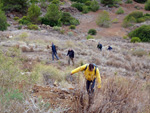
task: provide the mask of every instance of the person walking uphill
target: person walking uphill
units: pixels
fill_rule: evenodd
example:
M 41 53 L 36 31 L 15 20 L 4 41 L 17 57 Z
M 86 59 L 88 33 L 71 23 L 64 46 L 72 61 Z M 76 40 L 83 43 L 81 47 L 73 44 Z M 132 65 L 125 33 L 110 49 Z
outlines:
M 52 60 L 54 60 L 54 54 L 57 59 L 58 61 L 59 59 L 57 55 L 57 52 L 56 47 L 52 42 L 52 47 L 51 45 L 52 51 Z
M 101 52 L 102 50 L 102 44 L 99 42 L 97 46 L 98 50 L 99 48 Z
M 86 87 L 88 94 L 93 93 L 94 93 L 95 80 L 97 79 L 97 84 L 98 82 L 97 87 L 100 88 L 101 88 L 101 79 L 100 75 L 99 70 L 95 64 L 89 63 L 91 64 L 86 64 L 75 69 L 71 72 L 71 76 L 72 75 L 75 73 L 79 72 L 80 71 L 84 71 L 84 74 L 87 81 L 86 82 Z M 90 88 L 91 86 L 91 90 L 90 92 Z
M 69 66 L 70 64 L 70 59 L 72 62 L 74 66 L 74 59 L 73 61 L 74 55 L 74 51 L 70 49 L 69 48 L 67 55 L 68 57 L 69 55 L 68 64 Z

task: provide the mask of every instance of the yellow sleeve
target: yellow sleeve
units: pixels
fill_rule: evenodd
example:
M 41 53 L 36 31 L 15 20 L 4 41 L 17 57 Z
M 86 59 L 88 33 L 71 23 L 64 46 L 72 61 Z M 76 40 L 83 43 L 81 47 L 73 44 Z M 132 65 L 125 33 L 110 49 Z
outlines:
M 100 73 L 98 68 L 97 67 L 96 74 L 98 85 L 98 86 L 96 87 L 101 88 L 101 78 Z
M 84 65 L 79 67 L 71 71 L 71 74 L 78 73 L 76 72 L 82 71 L 86 68 L 87 64 Z

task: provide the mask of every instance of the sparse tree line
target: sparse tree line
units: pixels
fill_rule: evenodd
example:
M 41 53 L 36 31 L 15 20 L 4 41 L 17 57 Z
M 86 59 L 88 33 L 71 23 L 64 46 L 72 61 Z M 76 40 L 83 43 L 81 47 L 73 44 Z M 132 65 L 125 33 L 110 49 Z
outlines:
M 53 26 L 51 27 L 55 26 L 70 25 L 70 29 L 75 29 L 75 26 L 80 24 L 79 20 L 71 16 L 71 14 L 67 12 L 64 12 L 60 11 L 59 6 L 64 3 L 58 0 L 6 0 L 0 0 L 0 30 L 2 31 L 6 30 L 9 25 L 7 22 L 7 18 L 5 15 L 5 11 L 6 13 L 10 12 L 14 12 L 13 11 L 21 13 L 24 15 L 22 18 L 17 17 L 13 18 L 21 25 L 17 28 L 20 29 L 22 25 L 27 25 L 27 28 L 32 30 L 38 30 L 38 26 L 35 24 L 43 24 Z M 77 8 L 80 12 L 84 13 L 88 13 L 90 11 L 94 11 L 94 12 L 98 10 L 100 6 L 98 2 L 95 0 L 70 0 L 72 1 L 72 5 L 70 6 Z M 140 23 L 145 21 L 150 20 L 150 14 L 143 14 L 142 12 L 138 11 L 134 11 L 126 16 L 123 21 L 123 27 L 129 27 L 134 25 L 134 23 Z M 97 25 L 101 27 L 108 27 L 113 23 L 117 23 L 118 19 L 111 20 L 107 11 L 102 11 L 104 12 L 100 13 L 96 21 Z M 111 7 L 118 7 L 118 4 L 122 4 L 122 0 L 100 0 L 100 2 L 106 6 Z M 150 0 L 133 0 L 136 2 L 141 3 L 145 3 L 145 10 L 150 10 Z M 120 6 L 116 12 L 116 14 L 123 14 L 124 12 L 123 8 L 121 7 Z M 46 8 L 47 10 L 46 14 L 43 16 L 41 16 L 41 8 Z M 144 39 L 140 37 L 140 41 L 149 42 L 149 38 L 147 34 Z M 127 0 L 126 3 L 132 3 L 132 0 Z M 149 30 L 145 29 L 147 33 L 148 35 Z M 138 35 L 133 36 L 136 37 L 140 35 Z M 145 27 L 148 28 L 150 27 Z

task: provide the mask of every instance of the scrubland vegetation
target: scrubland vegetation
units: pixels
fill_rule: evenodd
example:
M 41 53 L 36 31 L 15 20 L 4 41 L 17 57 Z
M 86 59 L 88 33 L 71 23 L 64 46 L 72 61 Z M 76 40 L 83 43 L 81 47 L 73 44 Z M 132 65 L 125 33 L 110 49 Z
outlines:
M 150 113 L 150 48 L 149 44 L 150 40 L 150 26 L 148 23 L 150 20 L 150 14 L 148 13 L 150 6 L 150 0 L 128 0 L 124 1 L 120 0 L 60 0 L 0 0 L 0 113 L 51 113 L 98 113 Z M 91 101 L 86 91 L 84 75 L 81 73 L 70 76 L 70 72 L 77 67 L 90 62 L 97 64 L 102 78 L 102 86 L 100 90 L 97 89 L 97 82 L 95 86 L 95 92 Z M 66 54 L 69 48 L 75 50 L 75 66 L 68 65 L 68 60 Z M 58 55 L 60 60 L 56 61 L 52 61 L 51 54 L 51 44 L 52 42 L 58 46 Z M 138 2 L 139 8 L 143 7 L 137 11 L 127 11 L 131 6 Z M 97 50 L 97 46 L 98 42 L 102 43 L 103 47 L 102 51 Z M 63 11 L 63 10 L 69 3 L 69 8 L 76 8 L 71 10 Z M 121 35 L 118 38 L 118 35 L 108 36 L 110 32 Z M 87 20 L 87 26 L 78 26 Z M 107 48 L 109 45 L 113 47 L 112 51 L 108 51 Z M 119 34 L 120 29 L 124 31 Z M 119 29 L 117 33 L 115 31 L 115 29 Z M 144 22 L 147 22 L 145 26 Z M 63 4 L 65 7 L 62 8 Z

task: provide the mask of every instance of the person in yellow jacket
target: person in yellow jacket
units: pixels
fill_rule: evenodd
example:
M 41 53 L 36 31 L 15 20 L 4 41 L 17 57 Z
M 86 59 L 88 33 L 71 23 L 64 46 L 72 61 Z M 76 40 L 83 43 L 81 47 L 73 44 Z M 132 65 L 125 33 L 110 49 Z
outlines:
M 74 75 L 72 74 L 76 73 L 80 71 L 84 71 L 84 74 L 87 81 L 86 82 L 86 87 L 88 94 L 95 92 L 94 91 L 95 82 L 96 78 L 97 80 L 98 85 L 97 83 L 98 88 L 101 88 L 101 79 L 100 75 L 99 70 L 96 65 L 95 65 L 91 63 L 90 64 L 86 64 L 75 69 L 71 71 L 71 75 Z M 91 92 L 89 89 L 91 86 Z

